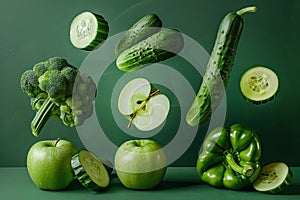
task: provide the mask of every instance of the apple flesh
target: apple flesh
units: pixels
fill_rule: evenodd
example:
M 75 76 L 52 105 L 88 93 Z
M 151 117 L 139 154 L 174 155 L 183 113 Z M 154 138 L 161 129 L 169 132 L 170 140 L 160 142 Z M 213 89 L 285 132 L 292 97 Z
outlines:
M 115 169 L 118 177 L 123 185 L 127 188 L 137 190 L 144 190 L 151 189 L 157 186 L 162 180 L 165 174 L 167 167 L 167 162 L 166 155 L 163 149 L 160 144 L 155 141 L 147 139 L 140 140 L 130 140 L 122 144 L 118 149 L 115 156 Z
M 50 140 L 40 141 L 34 144 L 30 149 L 27 156 L 27 170 L 30 177 L 35 185 L 44 190 L 62 190 L 66 188 L 70 185 L 73 180 L 74 176 L 73 171 L 71 165 L 71 159 L 73 155 L 77 152 L 76 148 L 70 141 L 57 139 L 59 140 Z
M 136 128 L 142 131 L 149 131 L 154 129 L 161 125 L 165 120 L 169 112 L 170 107 L 170 103 L 168 98 L 158 90 L 153 87 L 150 82 L 143 78 L 136 78 L 125 85 L 123 89 L 120 94 L 118 102 L 118 107 L 121 114 L 125 116 L 130 120 L 129 125 L 134 124 Z

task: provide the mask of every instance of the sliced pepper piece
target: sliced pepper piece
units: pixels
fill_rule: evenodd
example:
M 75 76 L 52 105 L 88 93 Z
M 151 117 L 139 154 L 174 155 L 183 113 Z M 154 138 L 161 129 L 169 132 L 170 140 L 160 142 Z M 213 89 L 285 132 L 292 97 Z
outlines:
M 259 175 L 261 168 L 260 160 L 261 156 L 261 144 L 258 135 L 252 130 L 240 124 L 235 124 L 228 127 L 218 127 L 211 131 L 206 137 L 203 143 L 203 145 L 198 157 L 197 164 L 197 170 L 201 180 L 215 187 L 232 189 L 233 190 L 238 190 L 251 185 L 256 180 Z

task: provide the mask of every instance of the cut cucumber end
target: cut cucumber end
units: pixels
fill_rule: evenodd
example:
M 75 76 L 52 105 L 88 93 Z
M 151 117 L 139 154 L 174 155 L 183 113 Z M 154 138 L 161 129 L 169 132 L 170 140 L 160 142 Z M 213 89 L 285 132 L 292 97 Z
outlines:
M 86 50 L 90 51 L 96 48 L 101 43 L 107 39 L 108 35 L 109 27 L 107 21 L 100 15 L 90 12 L 86 11 L 79 14 L 75 16 L 71 23 L 70 30 L 70 40 L 73 46 L 77 48 Z
M 72 167 L 74 172 L 77 179 L 86 189 L 96 191 L 100 191 L 108 187 L 110 182 L 110 175 L 105 166 L 100 159 L 98 159 L 95 155 L 90 152 L 86 150 L 81 150 L 76 154 L 72 157 L 71 164 Z
M 258 67 L 253 67 L 247 70 L 242 76 L 240 82 L 240 89 L 242 94 L 245 99 L 252 103 L 257 104 L 263 104 L 272 100 L 277 95 L 279 88 L 279 80 L 277 74 L 269 68 L 261 66 L 256 66 Z
M 262 192 L 271 194 L 275 194 L 280 192 L 290 185 L 293 175 L 291 170 L 285 163 L 281 162 L 275 162 L 266 165 L 263 167 L 258 178 L 254 183 L 253 186 L 255 190 Z

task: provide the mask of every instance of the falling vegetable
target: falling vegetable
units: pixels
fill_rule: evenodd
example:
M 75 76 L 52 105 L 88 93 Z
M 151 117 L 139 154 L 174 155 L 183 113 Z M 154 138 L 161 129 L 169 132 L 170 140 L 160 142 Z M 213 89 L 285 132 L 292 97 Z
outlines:
M 228 127 L 217 127 L 209 133 L 203 143 L 202 149 L 197 160 L 197 170 L 201 180 L 215 187 L 226 188 L 234 190 L 241 189 L 250 185 L 256 180 L 259 175 L 261 168 L 260 162 L 261 152 L 261 144 L 258 135 L 252 130 L 240 124 L 235 124 Z
M 231 12 L 225 16 L 220 24 L 213 50 L 210 57 L 209 61 L 207 65 L 205 74 L 203 77 L 202 83 L 198 92 L 186 116 L 186 120 L 189 125 L 193 126 L 200 125 L 204 123 L 210 118 L 211 114 L 217 107 L 222 98 L 229 80 L 239 40 L 242 32 L 243 26 L 243 20 L 242 16 L 247 13 L 256 12 L 256 6 L 244 8 L 236 12 Z
M 96 85 L 90 76 L 84 73 L 79 72 L 79 70 L 68 63 L 64 58 L 58 57 L 52 57 L 45 61 L 35 64 L 32 69 L 26 71 L 22 74 L 20 84 L 22 89 L 31 99 L 31 105 L 36 114 L 31 123 L 31 127 L 33 135 L 38 136 L 43 127 L 50 117 L 56 118 L 60 118 L 65 125 L 72 127 L 82 124 L 93 112 L 93 106 L 92 102 L 94 101 L 96 94 Z

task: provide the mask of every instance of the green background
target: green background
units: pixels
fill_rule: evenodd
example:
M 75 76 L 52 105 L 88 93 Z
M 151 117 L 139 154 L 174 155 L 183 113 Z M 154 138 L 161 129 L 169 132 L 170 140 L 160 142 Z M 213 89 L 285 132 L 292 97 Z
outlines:
M 89 53 L 75 48 L 70 44 L 68 36 L 70 21 L 77 13 L 87 10 L 101 14 L 110 24 L 110 37 L 127 29 L 138 19 L 148 13 L 155 13 L 160 16 L 165 27 L 175 28 L 197 41 L 209 52 L 211 52 L 220 20 L 228 13 L 249 5 L 257 5 L 257 13 L 245 16 L 245 24 L 227 91 L 227 102 L 226 125 L 239 122 L 255 130 L 260 136 L 263 147 L 262 163 L 283 161 L 292 166 L 300 166 L 300 140 L 298 127 L 299 121 L 299 75 L 298 56 L 300 43 L 298 37 L 300 33 L 299 22 L 300 1 L 266 0 L 249 1 L 225 0 L 144 0 L 109 0 L 53 0 L 49 1 L 43 0 L 6 0 L 1 2 L 0 11 L 1 26 L 0 37 L 1 96 L 0 129 L 1 133 L 0 144 L 0 166 L 25 166 L 26 154 L 31 145 L 40 140 L 62 138 L 71 140 L 79 149 L 84 147 L 75 129 L 63 126 L 61 122 L 56 120 L 49 120 L 40 136 L 36 138 L 31 134 L 30 123 L 35 113 L 31 110 L 29 99 L 21 90 L 19 84 L 21 75 L 24 71 L 31 68 L 36 63 L 53 56 L 62 56 L 75 66 L 80 66 Z M 265 65 L 276 71 L 280 80 L 280 90 L 275 100 L 266 104 L 257 106 L 246 102 L 241 95 L 239 89 L 239 80 L 244 71 L 254 65 Z M 207 128 L 207 124 L 199 127 L 197 136 L 188 150 L 177 160 L 171 165 L 182 166 L 193 166 Z M 113 132 L 105 134 L 110 135 L 117 146 L 131 136 Z M 181 67 L 192 67 L 179 58 L 174 58 L 163 63 L 169 65 L 187 65 Z M 191 78 L 195 90 L 201 84 L 201 79 Z M 170 135 L 160 135 L 159 140 L 169 140 Z M 96 105 L 100 105 L 102 97 L 96 100 Z M 112 82 L 116 80 L 115 75 L 111 72 Z M 108 88 L 113 83 L 106 82 Z M 105 91 L 100 94 L 109 96 Z M 113 124 L 105 124 L 112 127 L 116 125 Z M 115 73 L 122 73 L 115 69 Z M 110 113 L 100 113 L 105 115 Z

